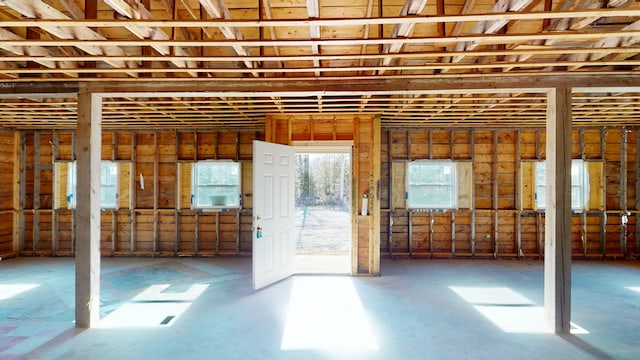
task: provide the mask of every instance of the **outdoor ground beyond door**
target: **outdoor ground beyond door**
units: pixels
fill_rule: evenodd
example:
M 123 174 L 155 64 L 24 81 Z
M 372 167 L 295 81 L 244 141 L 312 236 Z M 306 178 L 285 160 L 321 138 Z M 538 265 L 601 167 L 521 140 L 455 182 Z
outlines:
M 351 231 L 352 227 L 351 216 L 351 157 L 349 152 L 333 153 L 307 153 L 297 152 L 296 157 L 296 205 L 295 216 L 296 272 L 339 273 L 349 273 L 351 257 Z

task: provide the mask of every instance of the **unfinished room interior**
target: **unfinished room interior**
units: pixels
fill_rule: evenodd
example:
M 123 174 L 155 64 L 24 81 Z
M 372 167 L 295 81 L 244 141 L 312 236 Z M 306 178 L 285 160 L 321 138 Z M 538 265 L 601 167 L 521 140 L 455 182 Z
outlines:
M 0 359 L 640 359 L 640 0 L 0 0 Z

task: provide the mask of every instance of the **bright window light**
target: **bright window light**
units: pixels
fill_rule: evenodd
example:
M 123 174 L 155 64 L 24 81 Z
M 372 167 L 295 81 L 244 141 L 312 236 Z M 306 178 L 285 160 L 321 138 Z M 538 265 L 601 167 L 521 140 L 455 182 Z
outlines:
M 573 159 L 571 165 L 571 201 L 572 209 L 576 211 L 584 210 L 587 206 L 589 193 L 589 181 L 587 164 L 583 160 Z M 546 161 L 541 161 L 536 163 L 535 172 L 535 199 L 537 209 L 546 209 Z
M 119 167 L 117 162 L 102 160 L 100 164 L 100 207 L 103 209 L 113 209 L 117 208 Z M 67 199 L 69 208 L 76 208 L 77 196 L 76 192 L 77 186 L 77 161 L 68 162 L 67 187 Z
M 456 189 L 456 170 L 455 163 L 451 161 L 441 160 L 418 160 L 407 163 L 407 174 L 406 178 L 407 196 L 407 205 L 409 209 L 424 208 L 456 208 L 457 204 Z
M 545 319 L 544 308 L 536 305 L 533 301 L 507 287 L 459 287 L 449 286 L 453 291 L 470 304 L 479 312 L 503 331 L 509 333 L 549 333 L 550 331 Z M 581 327 L 571 323 L 571 333 L 576 334 L 588 334 L 588 331 Z
M 217 161 L 208 160 L 196 162 L 192 174 L 193 190 L 192 199 L 194 207 L 202 209 L 215 208 L 241 208 L 241 166 L 239 162 L 227 161 Z
M 351 279 L 346 277 L 295 277 L 294 281 L 280 349 L 287 350 L 317 350 L 332 353 L 347 353 L 377 351 L 379 347 L 366 312 L 362 304 Z
M 636 292 L 640 293 L 640 287 L 626 287 L 626 288 Z
M 19 294 L 30 290 L 34 288 L 39 286 L 39 284 L 0 284 L 0 300 L 8 299 Z
M 101 320 L 96 327 L 103 328 L 147 327 L 164 326 L 171 326 L 180 315 L 185 312 L 198 297 L 208 288 L 209 284 L 197 284 L 191 285 L 186 291 L 171 291 L 170 285 L 166 284 L 160 284 L 151 286 L 136 296 L 129 302 L 121 306 Z

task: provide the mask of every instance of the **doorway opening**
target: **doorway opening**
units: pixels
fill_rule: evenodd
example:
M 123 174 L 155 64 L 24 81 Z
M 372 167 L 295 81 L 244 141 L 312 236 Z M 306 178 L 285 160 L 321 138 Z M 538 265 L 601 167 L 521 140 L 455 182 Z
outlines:
M 330 273 L 351 274 L 352 243 L 351 194 L 351 147 L 319 148 L 301 147 L 296 149 L 295 220 L 296 251 L 295 262 L 295 273 Z

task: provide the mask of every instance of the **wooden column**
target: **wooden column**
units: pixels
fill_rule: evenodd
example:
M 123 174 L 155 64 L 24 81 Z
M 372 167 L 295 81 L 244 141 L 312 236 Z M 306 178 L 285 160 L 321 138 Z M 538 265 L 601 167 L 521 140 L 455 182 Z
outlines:
M 380 214 L 380 193 L 381 147 L 381 123 L 378 115 L 373 120 L 372 132 L 371 161 L 372 167 L 371 172 L 373 175 L 373 187 L 371 191 L 370 201 L 374 202 L 371 212 L 372 221 L 369 242 L 369 274 L 376 275 L 380 275 L 380 223 L 381 219 Z
M 101 98 L 82 89 L 78 95 L 78 113 L 76 153 L 77 159 L 77 194 L 78 198 L 76 208 L 76 247 L 75 251 L 76 273 L 76 327 L 85 328 L 91 327 L 99 320 L 100 310 L 100 198 L 101 124 Z
M 544 282 L 544 303 L 545 315 L 551 330 L 556 333 L 570 333 L 571 303 L 571 146 L 571 88 L 557 88 L 549 90 L 547 99 L 546 144 L 546 175 L 547 179 L 546 192 L 545 239 Z

